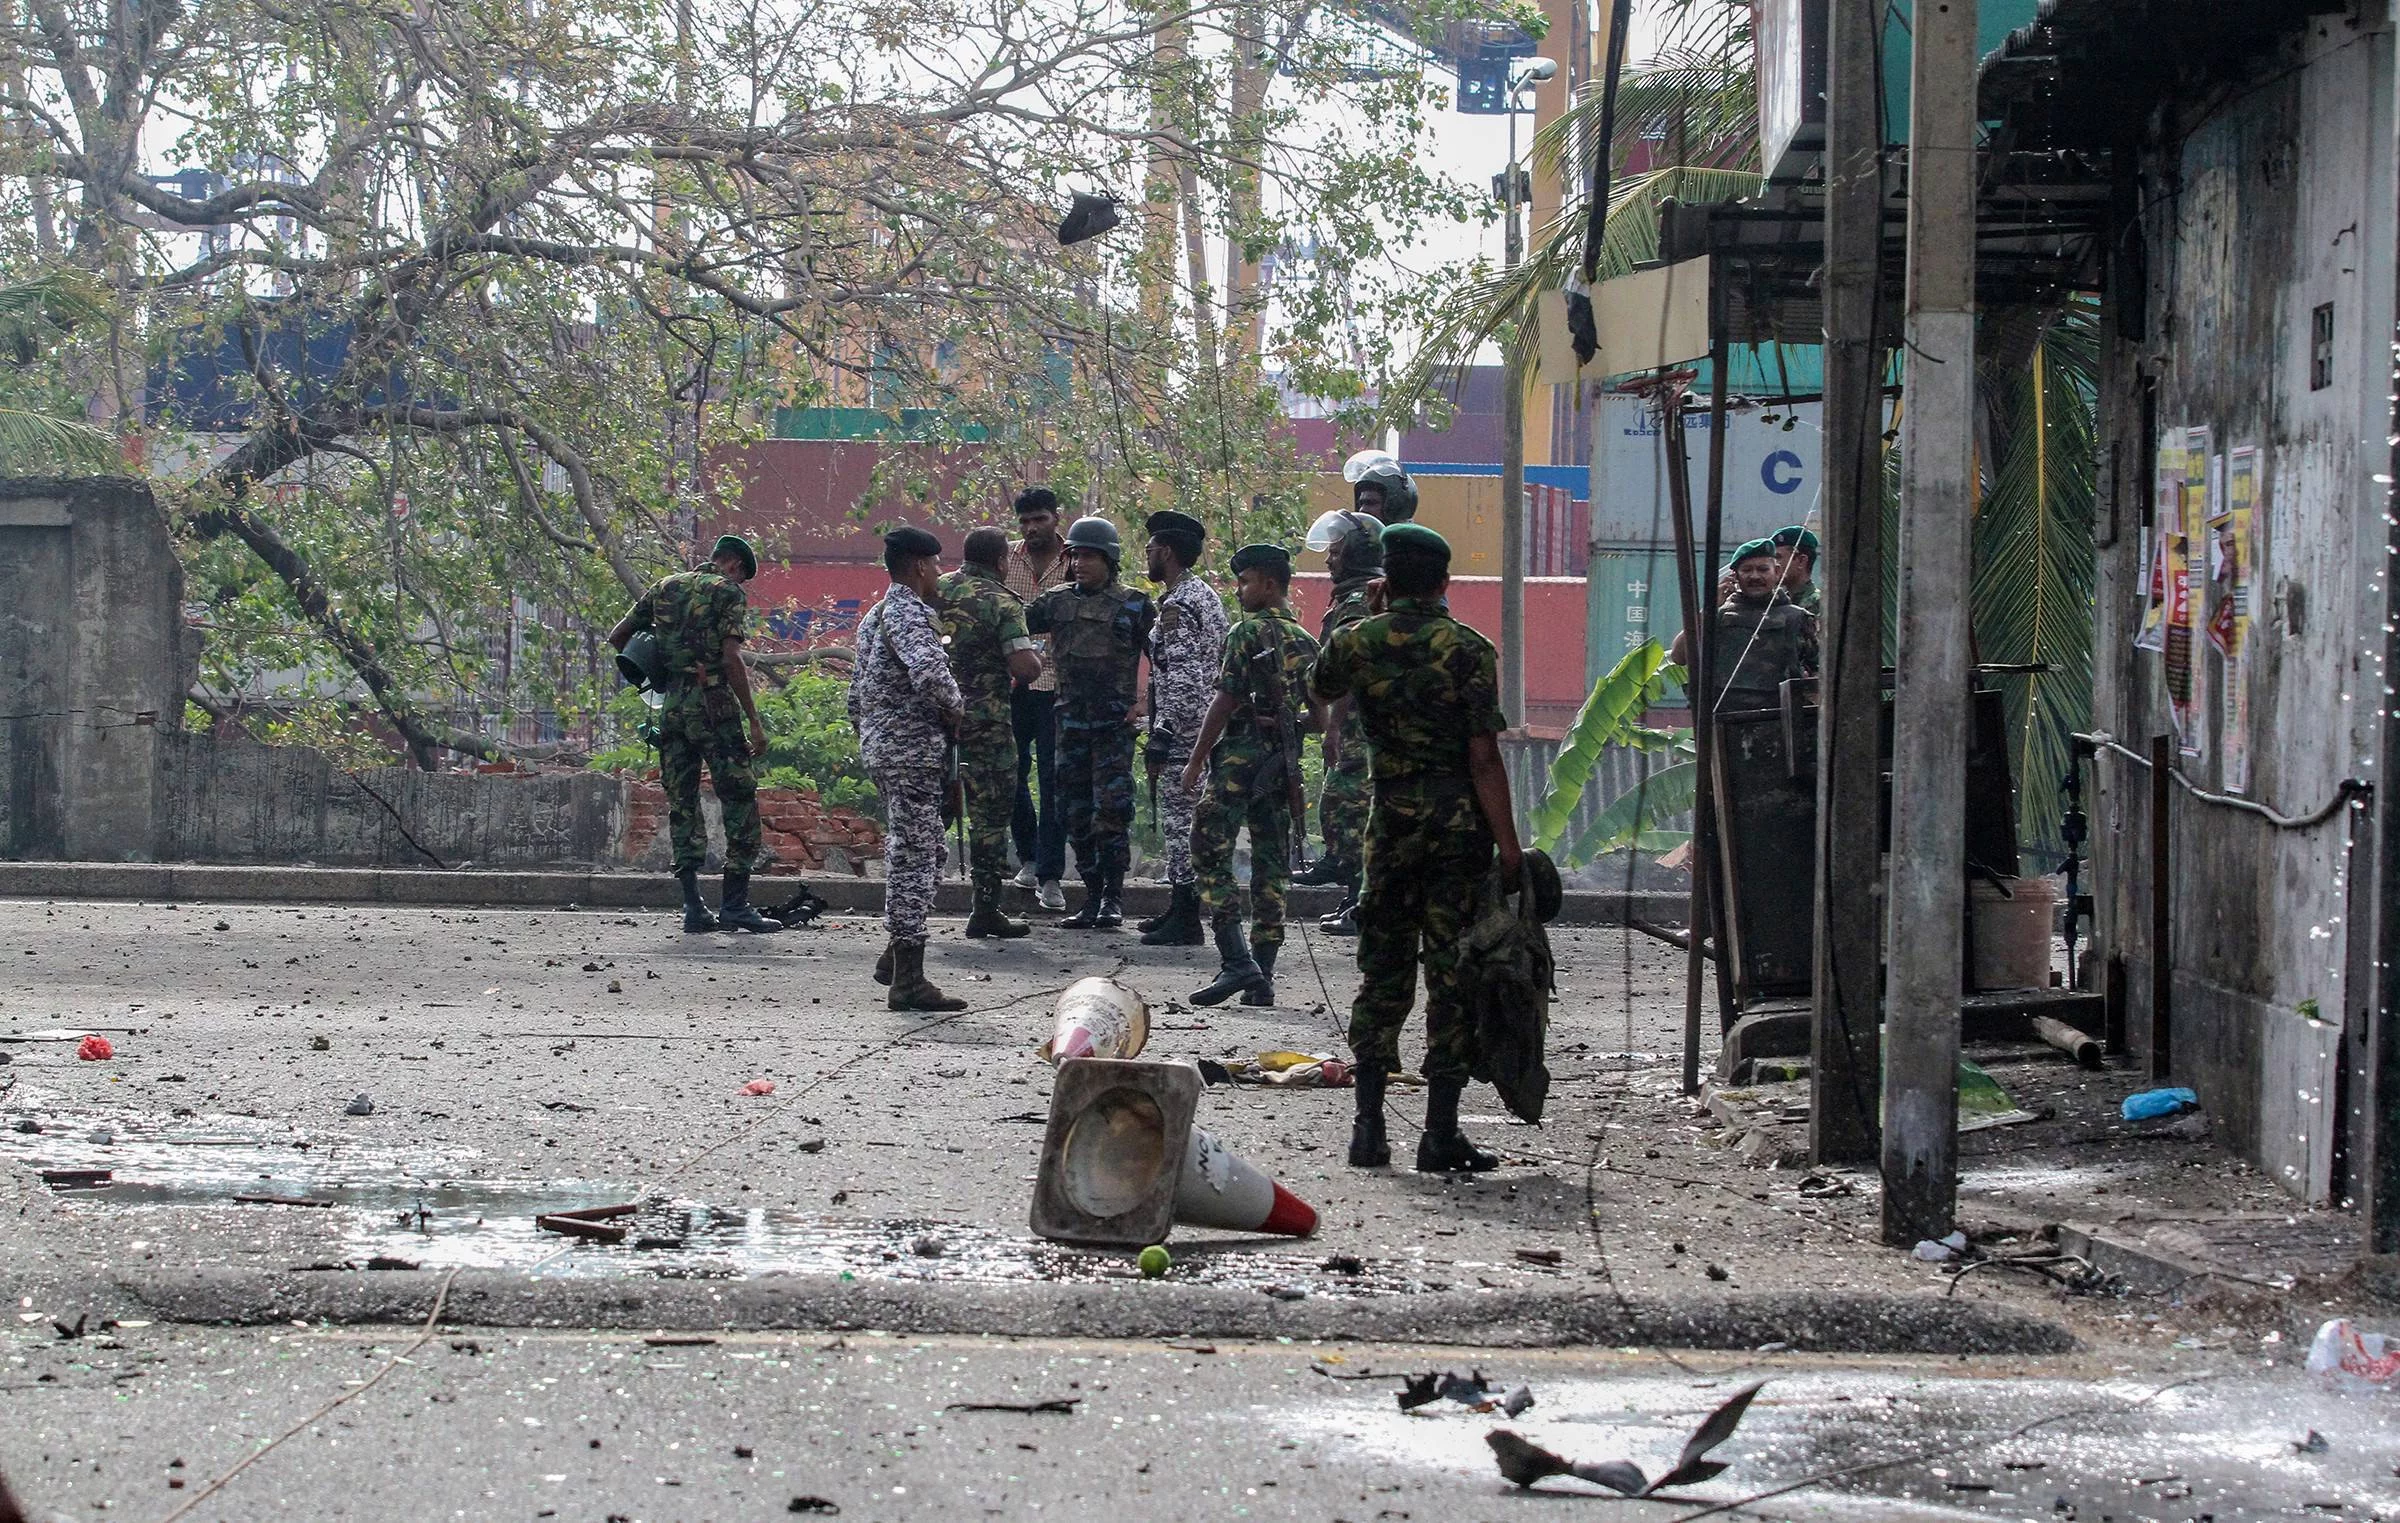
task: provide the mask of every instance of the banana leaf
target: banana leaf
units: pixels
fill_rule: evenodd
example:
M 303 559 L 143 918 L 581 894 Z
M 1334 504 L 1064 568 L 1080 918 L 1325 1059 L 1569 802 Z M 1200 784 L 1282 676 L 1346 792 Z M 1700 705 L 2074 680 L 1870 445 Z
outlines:
M 1633 649 L 1593 685 L 1549 770 L 1545 799 L 1528 820 L 1534 845 L 1546 851 L 1553 850 L 1573 817 L 1606 749 L 1612 745 L 1634 745 L 1657 750 L 1665 733 L 1645 730 L 1637 719 L 1663 685 L 1661 674 L 1669 669 L 1664 648 L 1654 639 Z
M 1581 867 L 1599 856 L 1631 846 L 1646 850 L 1667 850 L 1687 838 L 1683 833 L 1654 830 L 1654 821 L 1684 813 L 1693 807 L 1697 774 L 1696 761 L 1683 761 L 1658 771 L 1610 803 L 1566 853 L 1561 868 Z

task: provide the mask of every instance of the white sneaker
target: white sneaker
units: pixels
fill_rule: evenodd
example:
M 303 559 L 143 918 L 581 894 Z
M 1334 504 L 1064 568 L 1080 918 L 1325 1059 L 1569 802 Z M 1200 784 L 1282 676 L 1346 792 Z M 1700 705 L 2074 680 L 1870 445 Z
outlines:
M 1052 911 L 1063 911 L 1066 907 L 1060 881 L 1053 879 L 1039 881 L 1037 893 L 1037 902 L 1041 909 Z
M 1021 866 L 1011 881 L 1015 887 L 1023 889 L 1035 889 L 1037 882 L 1037 872 L 1033 863 L 1029 862 Z

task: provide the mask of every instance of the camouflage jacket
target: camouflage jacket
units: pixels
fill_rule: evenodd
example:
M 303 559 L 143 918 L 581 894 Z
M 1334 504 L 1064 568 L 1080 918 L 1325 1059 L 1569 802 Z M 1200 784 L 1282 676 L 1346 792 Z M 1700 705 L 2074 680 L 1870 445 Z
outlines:
M 1025 626 L 1022 602 L 995 573 L 969 566 L 940 577 L 937 598 L 950 665 L 964 701 L 967 723 L 976 726 L 1006 725 L 1010 720 L 1011 680 L 1006 666 L 1010 653 L 1035 646 Z
M 1216 589 L 1196 575 L 1188 575 L 1158 599 L 1158 615 L 1150 643 L 1149 709 L 1153 735 L 1176 735 L 1186 750 L 1199 732 L 1215 692 L 1229 627 L 1223 601 Z
M 1780 685 L 1785 679 L 1814 674 L 1818 665 L 1817 622 L 1801 606 L 1779 597 L 1769 601 L 1754 601 L 1737 595 L 1724 601 L 1715 611 L 1710 626 L 1711 686 L 1719 697 L 1714 709 L 1727 712 L 1767 709 L 1781 704 Z
M 1220 758 L 1264 758 L 1280 751 L 1283 737 L 1274 706 L 1279 695 L 1292 718 L 1294 739 L 1304 734 L 1308 708 L 1306 694 L 1309 670 L 1318 656 L 1318 647 L 1284 608 L 1274 608 L 1246 614 L 1230 627 L 1215 690 L 1234 698 L 1240 706 L 1228 721 L 1215 753 Z
M 662 693 L 662 716 L 670 717 L 705 706 L 707 691 L 725 685 L 724 643 L 745 639 L 748 632 L 747 598 L 742 587 L 705 568 L 667 576 L 639 598 L 631 614 L 632 631 L 652 630 L 661 647 L 667 666 L 676 675 Z
M 1320 645 L 1329 642 L 1334 634 L 1370 617 L 1364 590 L 1371 578 L 1361 575 L 1333 585 L 1330 604 L 1320 625 Z M 1366 766 L 1368 742 L 1359 705 L 1354 702 L 1345 706 L 1337 732 L 1342 771 L 1352 771 Z
M 1469 773 L 1468 752 L 1471 738 L 1501 732 L 1507 725 L 1499 704 L 1496 653 L 1488 639 L 1452 617 L 1439 599 L 1394 598 L 1387 613 L 1367 617 L 1331 635 L 1310 674 L 1311 689 L 1321 702 L 1353 697 L 1367 733 L 1377 788 L 1416 785 L 1462 787 Z
M 860 738 L 862 759 L 871 770 L 941 769 L 949 736 L 945 719 L 962 713 L 963 701 L 942 645 L 941 620 L 935 610 L 907 587 L 895 583 L 861 622 L 847 709 Z

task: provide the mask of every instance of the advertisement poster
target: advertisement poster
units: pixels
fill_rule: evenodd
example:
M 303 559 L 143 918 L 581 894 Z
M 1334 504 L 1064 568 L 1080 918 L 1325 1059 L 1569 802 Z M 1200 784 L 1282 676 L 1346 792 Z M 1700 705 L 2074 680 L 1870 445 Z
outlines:
M 2181 509 L 2181 482 L 2185 456 L 2181 431 L 2172 431 L 2163 438 L 2155 457 L 2155 496 L 2151 523 L 2144 531 L 2143 612 L 2133 644 L 2137 650 L 2164 651 L 2169 583 L 2168 545 L 2174 537 Z M 2174 440 L 2171 448 L 2165 439 Z
M 2211 622 L 2211 636 L 2223 654 L 2224 692 L 2222 702 L 2223 787 L 2231 793 L 2247 793 L 2250 785 L 2249 755 L 2250 637 L 2259 567 L 2260 450 L 2244 445 L 2229 452 L 2223 515 L 2212 526 L 2221 562 L 2219 616 Z
M 2170 580 L 2165 657 L 2170 712 L 2182 756 L 2203 757 L 2206 751 L 2204 716 L 2208 713 L 2206 671 L 2198 646 L 2201 626 L 2205 623 L 2207 594 L 2205 540 L 2211 509 L 2211 429 L 2195 426 L 2185 431 L 2186 451 L 2181 478 L 2181 505 L 2170 555 Z

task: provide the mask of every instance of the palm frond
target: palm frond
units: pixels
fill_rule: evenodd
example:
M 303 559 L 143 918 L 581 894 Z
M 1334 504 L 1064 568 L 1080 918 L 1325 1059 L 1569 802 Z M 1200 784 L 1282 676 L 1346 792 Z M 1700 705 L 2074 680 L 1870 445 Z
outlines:
M 1576 812 L 1604 753 L 1610 746 L 1629 744 L 1645 733 L 1638 719 L 1662 688 L 1661 673 L 1667 669 L 1666 650 L 1653 638 L 1632 649 L 1615 667 L 1598 679 L 1580 709 L 1547 773 L 1545 799 L 1528 820 L 1532 844 L 1545 850 L 1554 849 Z
M 1566 852 L 1559 864 L 1565 870 L 1585 865 L 1597 857 L 1635 845 L 1645 849 L 1666 849 L 1683 839 L 1679 833 L 1660 832 L 1655 823 L 1690 811 L 1695 805 L 1697 770 L 1695 761 L 1683 761 L 1658 770 L 1611 802 Z
M 108 431 L 84 422 L 24 408 L 0 405 L 0 462 L 11 474 L 49 462 L 105 468 L 116 462 L 118 443 Z

